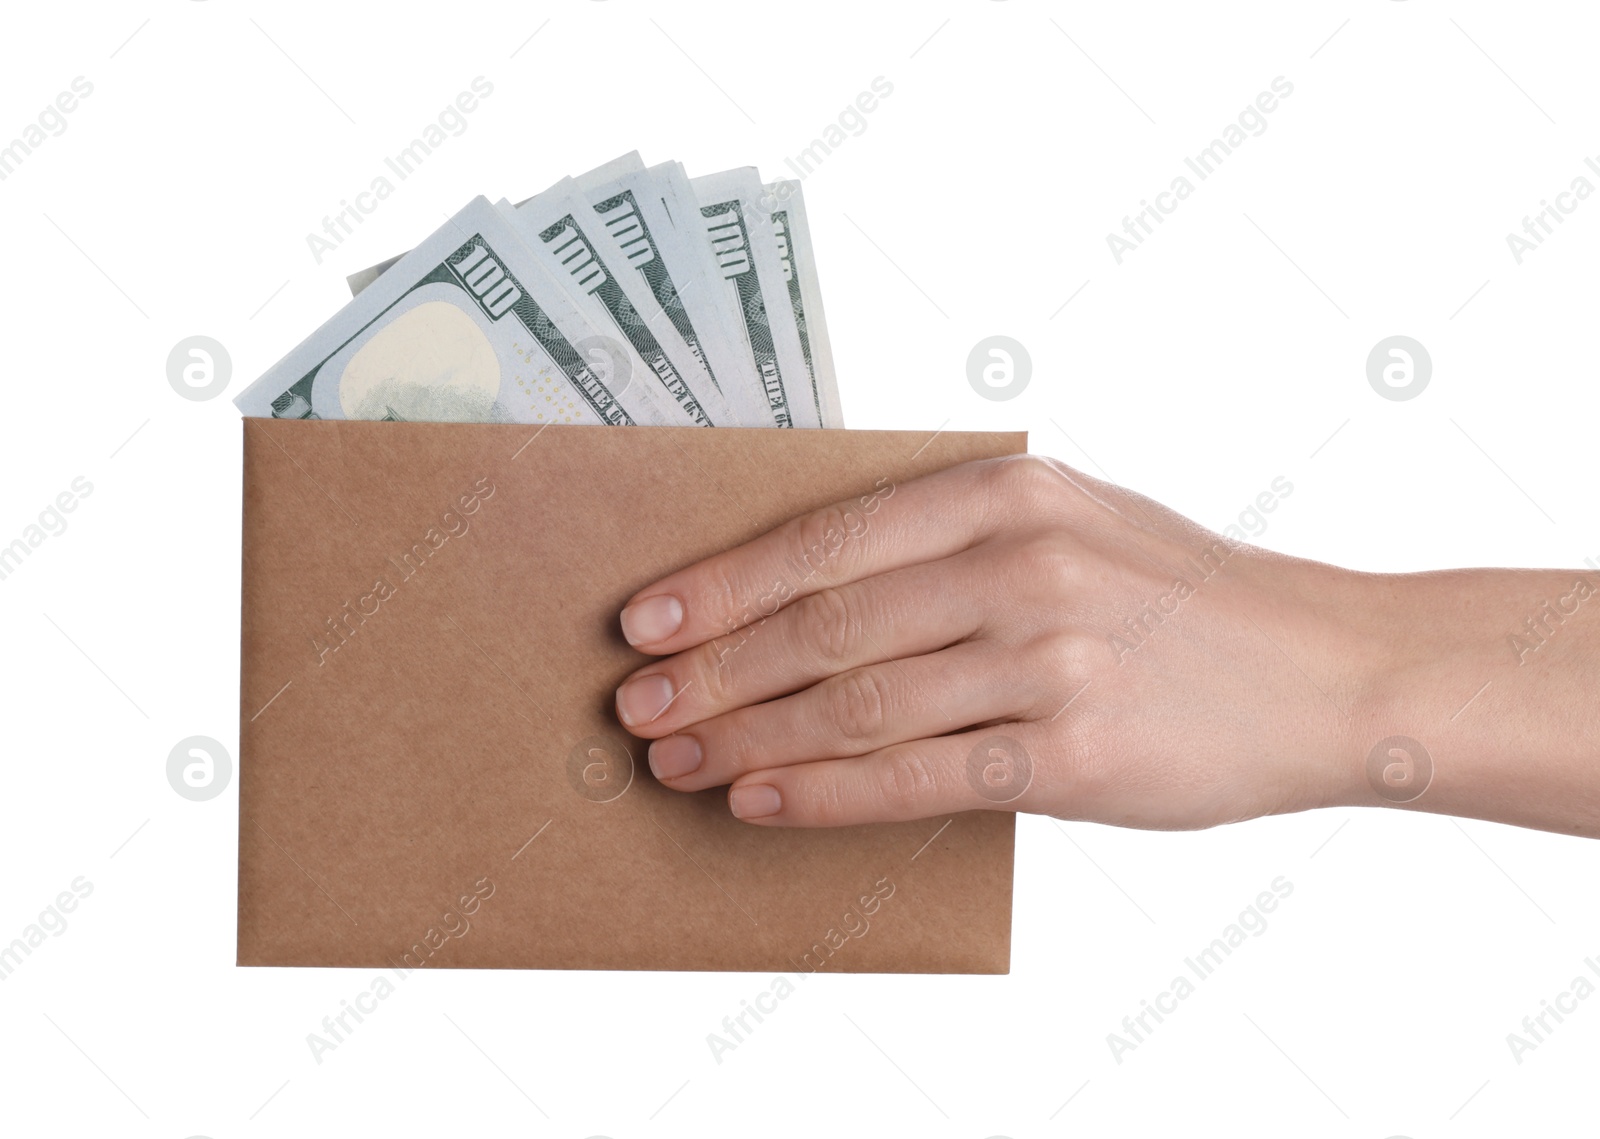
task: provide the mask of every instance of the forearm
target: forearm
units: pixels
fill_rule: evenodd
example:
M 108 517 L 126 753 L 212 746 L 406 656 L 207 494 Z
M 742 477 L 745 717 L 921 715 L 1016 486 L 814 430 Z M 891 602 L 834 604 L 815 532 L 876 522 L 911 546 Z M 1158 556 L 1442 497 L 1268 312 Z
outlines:
M 1384 783 L 1381 772 L 1386 763 L 1400 764 L 1392 774 L 1402 776 L 1409 744 L 1399 743 L 1400 754 L 1368 763 L 1370 751 L 1348 757 L 1347 801 L 1474 817 L 1591 837 L 1600 836 L 1600 574 L 1576 571 L 1477 569 L 1406 575 L 1363 576 L 1364 588 L 1373 598 L 1370 618 L 1384 626 L 1382 658 L 1371 662 L 1369 693 L 1354 717 L 1353 742 L 1375 747 L 1387 737 L 1408 736 L 1424 748 L 1432 769 L 1426 786 Z

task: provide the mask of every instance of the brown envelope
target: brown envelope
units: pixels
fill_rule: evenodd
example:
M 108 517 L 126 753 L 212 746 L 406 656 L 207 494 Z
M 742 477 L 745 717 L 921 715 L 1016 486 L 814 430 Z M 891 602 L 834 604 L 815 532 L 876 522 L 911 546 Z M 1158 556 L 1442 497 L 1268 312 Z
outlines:
M 868 528 L 890 485 L 965 460 L 1025 451 L 1021 433 L 829 431 L 245 420 L 244 468 L 238 964 L 256 965 L 1007 973 L 1009 961 L 1014 815 L 983 810 L 912 823 L 827 830 L 761 828 L 733 820 L 722 789 L 687 795 L 666 790 L 650 776 L 643 744 L 619 727 L 611 704 L 616 683 L 646 660 L 621 639 L 617 613 L 629 595 L 673 570 L 748 539 L 805 510 L 855 496 L 869 497 Z

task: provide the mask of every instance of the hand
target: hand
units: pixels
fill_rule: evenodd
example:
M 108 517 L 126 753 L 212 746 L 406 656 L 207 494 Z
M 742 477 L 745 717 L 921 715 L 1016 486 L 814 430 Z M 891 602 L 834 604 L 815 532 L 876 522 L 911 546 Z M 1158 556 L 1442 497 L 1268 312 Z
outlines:
M 1419 807 L 1582 831 L 1600 820 L 1591 778 L 1584 809 L 1571 806 L 1572 785 L 1548 786 L 1518 808 L 1497 788 L 1494 749 L 1450 748 L 1477 729 L 1447 719 L 1484 679 L 1515 668 L 1496 622 L 1512 622 L 1520 590 L 1543 588 L 1534 571 L 1463 571 L 1455 575 L 1368 575 L 1274 554 L 1211 533 L 1153 501 L 1039 456 L 1019 456 L 957 467 L 812 513 L 640 590 L 621 613 L 624 635 L 641 651 L 668 656 L 637 671 L 617 692 L 617 713 L 628 730 L 650 740 L 649 765 L 666 787 L 691 792 L 728 783 L 731 812 L 760 825 L 825 826 L 920 818 L 974 808 L 1011 809 L 1148 828 L 1194 828 L 1323 805 L 1395 805 L 1368 780 L 1368 755 L 1378 741 L 1403 733 L 1431 742 L 1441 784 Z M 1461 617 L 1473 588 L 1486 598 L 1476 622 Z

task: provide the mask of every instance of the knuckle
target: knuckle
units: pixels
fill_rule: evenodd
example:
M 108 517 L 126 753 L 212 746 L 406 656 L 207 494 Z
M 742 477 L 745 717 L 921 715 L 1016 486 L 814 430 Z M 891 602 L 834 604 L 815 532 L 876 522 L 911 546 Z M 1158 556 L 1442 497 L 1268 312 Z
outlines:
M 1029 506 L 1045 501 L 1053 501 L 1059 497 L 1063 483 L 1061 475 L 1053 460 L 1034 454 L 1021 454 L 995 459 L 988 473 L 991 487 L 1001 499 L 1015 506 Z
M 681 653 L 670 671 L 674 680 L 674 690 L 682 694 L 673 705 L 673 709 L 696 707 L 721 707 L 734 697 L 735 674 L 725 638 L 718 638 Z
M 694 778 L 716 777 L 711 781 L 719 784 L 729 782 L 761 766 L 760 759 L 764 752 L 759 724 L 750 722 L 747 708 L 698 725 L 693 729 L 703 748 L 704 761 L 700 769 L 693 773 Z
M 746 612 L 751 609 L 753 599 L 743 596 L 747 590 L 727 559 L 716 559 L 705 566 L 701 585 L 701 589 L 710 605 L 710 612 L 718 615 L 717 624 L 727 632 L 747 622 Z
M 796 567 L 803 579 L 826 571 L 831 577 L 850 564 L 849 559 L 856 557 L 853 538 L 864 530 L 865 517 L 840 504 L 834 504 L 812 512 L 796 520 L 794 524 L 792 556 Z
M 913 816 L 930 804 L 936 801 L 939 782 L 927 757 L 913 751 L 895 750 L 882 755 L 874 766 L 876 786 L 874 790 L 887 815 L 892 818 Z
M 791 780 L 783 791 L 786 813 L 792 818 L 803 818 L 817 826 L 836 826 L 854 821 L 853 816 L 859 812 L 859 803 L 846 782 L 836 777 L 825 776 L 811 779 Z
M 1103 646 L 1086 634 L 1075 630 L 1056 630 L 1038 637 L 1030 647 L 1035 665 L 1049 680 L 1067 682 L 1081 679 L 1093 668 L 1097 654 L 1103 652 Z
M 869 741 L 879 737 L 883 730 L 887 715 L 888 696 L 885 684 L 879 674 L 868 668 L 838 676 L 831 682 L 830 701 L 833 721 L 840 736 L 846 741 L 857 742 Z
M 795 629 L 803 647 L 824 664 L 840 664 L 854 658 L 860 638 L 853 608 L 843 591 L 830 587 L 804 599 L 795 618 Z

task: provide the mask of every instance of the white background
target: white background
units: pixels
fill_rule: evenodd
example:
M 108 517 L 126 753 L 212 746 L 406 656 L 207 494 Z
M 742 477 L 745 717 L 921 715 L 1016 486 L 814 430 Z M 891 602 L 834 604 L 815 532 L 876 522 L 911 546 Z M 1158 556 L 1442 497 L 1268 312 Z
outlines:
M 1588 1000 L 1519 1065 L 1505 1038 L 1600 956 L 1595 843 L 1405 812 L 1328 811 L 1193 834 L 1148 834 L 1024 817 L 1019 821 L 1013 971 L 1008 977 L 815 977 L 719 1066 L 704 1039 L 769 976 L 442 971 L 416 975 L 319 1066 L 305 1037 L 371 982 L 363 972 L 234 968 L 236 785 L 208 803 L 181 799 L 166 782 L 166 754 L 181 737 L 209 734 L 237 753 L 240 425 L 229 399 L 343 303 L 345 274 L 413 244 L 476 193 L 518 197 L 633 148 L 702 172 L 755 162 L 772 178 L 879 75 L 895 90 L 805 182 L 847 420 L 852 427 L 1029 429 L 1033 449 L 1112 477 L 1221 529 L 1280 474 L 1295 485 L 1258 543 L 1374 571 L 1488 564 L 1574 566 L 1600 555 L 1594 480 L 1596 199 L 1517 265 L 1505 238 L 1600 156 L 1596 26 L 1589 6 L 1408 2 L 1083 7 L 1058 3 L 659 5 L 615 3 L 452 4 L 411 16 L 395 5 L 168 3 L 28 6 L 5 15 L 0 142 L 19 132 L 80 74 L 94 92 L 0 187 L 7 367 L 0 545 L 16 537 L 79 475 L 94 491 L 0 588 L 7 773 L 0 815 L 0 943 L 15 937 L 80 874 L 95 890 L 0 987 L 0 1127 L 15 1134 L 268 1136 L 448 1132 L 574 1136 L 896 1133 L 1033 1136 L 1207 1127 L 1243 1135 L 1414 1136 L 1557 1132 L 1591 1115 L 1600 999 Z M 1105 1039 L 1280 874 L 1295 887 L 1270 922 L 1120 1065 Z M 480 74 L 495 92 L 348 240 L 317 264 L 305 239 Z M 1295 87 L 1267 122 L 1120 266 L 1105 239 L 1280 75 Z M 1030 386 L 1007 403 L 981 399 L 966 381 L 967 352 L 992 333 L 1016 337 L 1033 358 Z M 235 365 L 224 397 L 189 402 L 168 386 L 167 352 L 192 333 L 216 337 Z M 1435 368 L 1422 396 L 1391 402 L 1367 384 L 1367 352 L 1393 333 L 1421 340 Z

